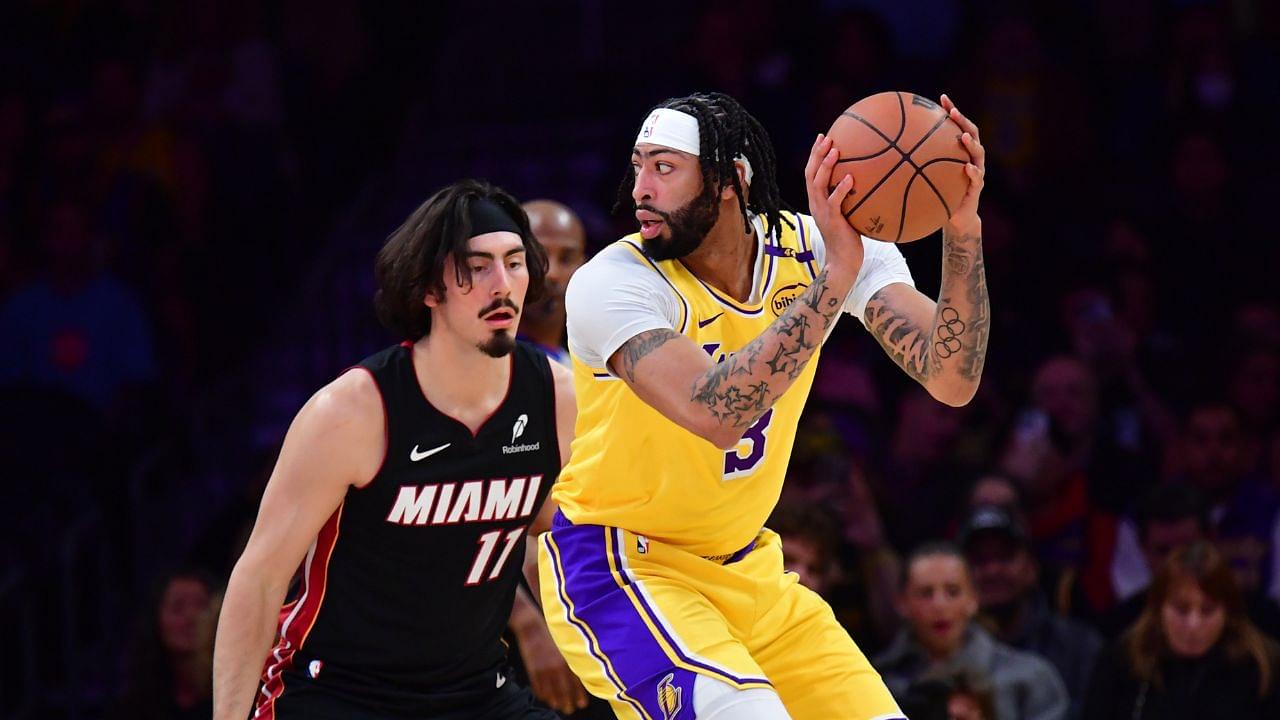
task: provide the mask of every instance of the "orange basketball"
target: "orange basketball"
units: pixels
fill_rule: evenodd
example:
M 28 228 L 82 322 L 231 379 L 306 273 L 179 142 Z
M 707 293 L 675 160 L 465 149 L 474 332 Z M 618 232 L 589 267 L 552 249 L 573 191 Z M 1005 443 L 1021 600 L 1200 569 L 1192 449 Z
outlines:
M 860 100 L 841 114 L 827 133 L 841 154 L 830 179 L 833 186 L 848 174 L 853 174 L 854 188 L 841 206 L 846 218 L 862 235 L 894 243 L 916 241 L 938 230 L 951 215 L 969 187 L 964 168 L 971 158 L 960 140 L 962 129 L 948 117 L 938 102 L 907 92 L 883 92 Z

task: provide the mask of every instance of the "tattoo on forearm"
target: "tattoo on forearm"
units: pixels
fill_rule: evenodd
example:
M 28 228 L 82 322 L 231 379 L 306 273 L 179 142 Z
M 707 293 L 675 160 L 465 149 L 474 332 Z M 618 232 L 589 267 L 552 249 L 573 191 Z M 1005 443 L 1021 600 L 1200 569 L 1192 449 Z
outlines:
M 980 379 L 986 353 L 989 318 L 987 288 L 979 234 L 944 238 L 944 274 L 942 291 L 930 327 L 926 329 L 889 303 L 886 291 L 877 292 L 866 305 L 865 318 L 868 329 L 895 362 L 911 377 L 922 384 L 951 371 L 964 382 L 975 382 Z
M 665 328 L 660 328 L 639 333 L 624 344 L 621 349 L 621 372 L 631 382 L 635 382 L 635 367 L 639 361 L 670 340 L 681 336 L 673 330 Z
M 972 271 L 963 277 L 963 285 L 967 299 L 972 309 L 966 328 L 969 333 L 969 338 L 961 353 L 958 371 L 961 377 L 969 381 L 977 382 L 981 377 L 987 351 L 990 317 L 988 290 L 983 257 L 978 236 L 967 236 L 960 239 L 961 243 L 974 246 L 977 250 L 973 254 Z
M 940 306 L 935 334 L 934 352 L 941 359 L 949 358 L 963 348 L 961 337 L 966 329 L 966 325 L 955 308 L 944 304 Z
M 827 284 L 825 269 L 775 323 L 770 329 L 737 352 L 733 353 L 694 382 L 690 399 L 704 405 L 721 424 L 745 430 L 762 415 L 804 370 L 814 351 L 822 342 L 843 301 Z M 767 370 L 765 377 L 754 382 L 739 381 L 735 383 L 731 378 L 738 375 L 751 375 Z
M 945 246 L 945 252 L 944 261 L 946 268 L 951 275 L 957 278 L 963 278 L 969 276 L 973 266 L 974 254 L 961 243 L 970 238 L 965 237 L 958 242 L 948 242 Z
M 949 360 L 948 368 L 954 368 L 955 375 L 964 383 L 975 383 L 980 379 L 986 353 L 989 310 L 980 234 L 963 234 L 958 236 L 944 235 L 944 264 L 943 292 L 934 321 L 936 336 L 933 351 L 940 369 L 942 360 Z M 961 297 L 963 301 L 955 301 L 952 297 Z
M 927 363 L 929 346 L 928 333 L 905 314 L 896 311 L 885 299 L 885 291 L 881 290 L 875 294 L 866 306 L 865 317 L 867 327 L 889 356 L 911 377 L 922 384 L 926 382 L 929 374 L 929 367 Z

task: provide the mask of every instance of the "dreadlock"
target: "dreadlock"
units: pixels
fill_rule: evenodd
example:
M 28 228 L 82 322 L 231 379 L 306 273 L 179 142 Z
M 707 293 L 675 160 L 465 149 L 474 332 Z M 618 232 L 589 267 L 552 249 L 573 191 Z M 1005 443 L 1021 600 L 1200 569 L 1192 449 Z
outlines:
M 780 214 L 783 209 L 789 209 L 781 199 L 776 180 L 776 162 L 773 147 L 765 128 L 734 99 L 724 93 L 708 92 L 664 100 L 648 112 L 665 108 L 683 112 L 697 118 L 699 133 L 700 167 L 704 183 L 715 183 L 718 191 L 729 185 L 735 189 L 744 224 L 750 226 L 748 212 L 765 217 L 768 235 L 777 242 L 784 222 L 790 227 L 795 227 Z M 634 172 L 629 168 L 620 185 L 614 209 L 614 213 L 633 207 Z M 747 157 L 753 171 L 749 200 L 740 182 L 734 163 L 737 156 Z

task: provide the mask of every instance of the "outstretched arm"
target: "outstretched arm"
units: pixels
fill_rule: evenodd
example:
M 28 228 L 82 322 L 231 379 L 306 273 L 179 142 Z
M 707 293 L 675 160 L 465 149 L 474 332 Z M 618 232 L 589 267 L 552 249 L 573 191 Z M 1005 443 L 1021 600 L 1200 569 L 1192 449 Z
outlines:
M 961 140 L 973 159 L 965 168 L 970 188 L 943 229 L 943 271 L 939 298 L 936 302 L 908 285 L 897 283 L 886 286 L 876 293 L 867 304 L 864 317 L 865 325 L 893 360 L 935 398 L 949 405 L 960 406 L 971 400 L 978 388 L 986 355 L 990 316 L 981 240 L 982 232 L 977 206 L 985 171 L 985 154 L 979 140 L 978 128 L 958 111 L 945 94 L 941 104 L 964 131 Z

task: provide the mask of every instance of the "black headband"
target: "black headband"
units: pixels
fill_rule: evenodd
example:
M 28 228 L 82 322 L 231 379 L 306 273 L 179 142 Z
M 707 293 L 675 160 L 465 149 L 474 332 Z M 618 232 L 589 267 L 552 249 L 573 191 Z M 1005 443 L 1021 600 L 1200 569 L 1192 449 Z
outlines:
M 479 196 L 473 197 L 469 205 L 470 237 L 495 232 L 509 232 L 520 235 L 521 231 L 515 220 L 500 205 L 486 197 Z

